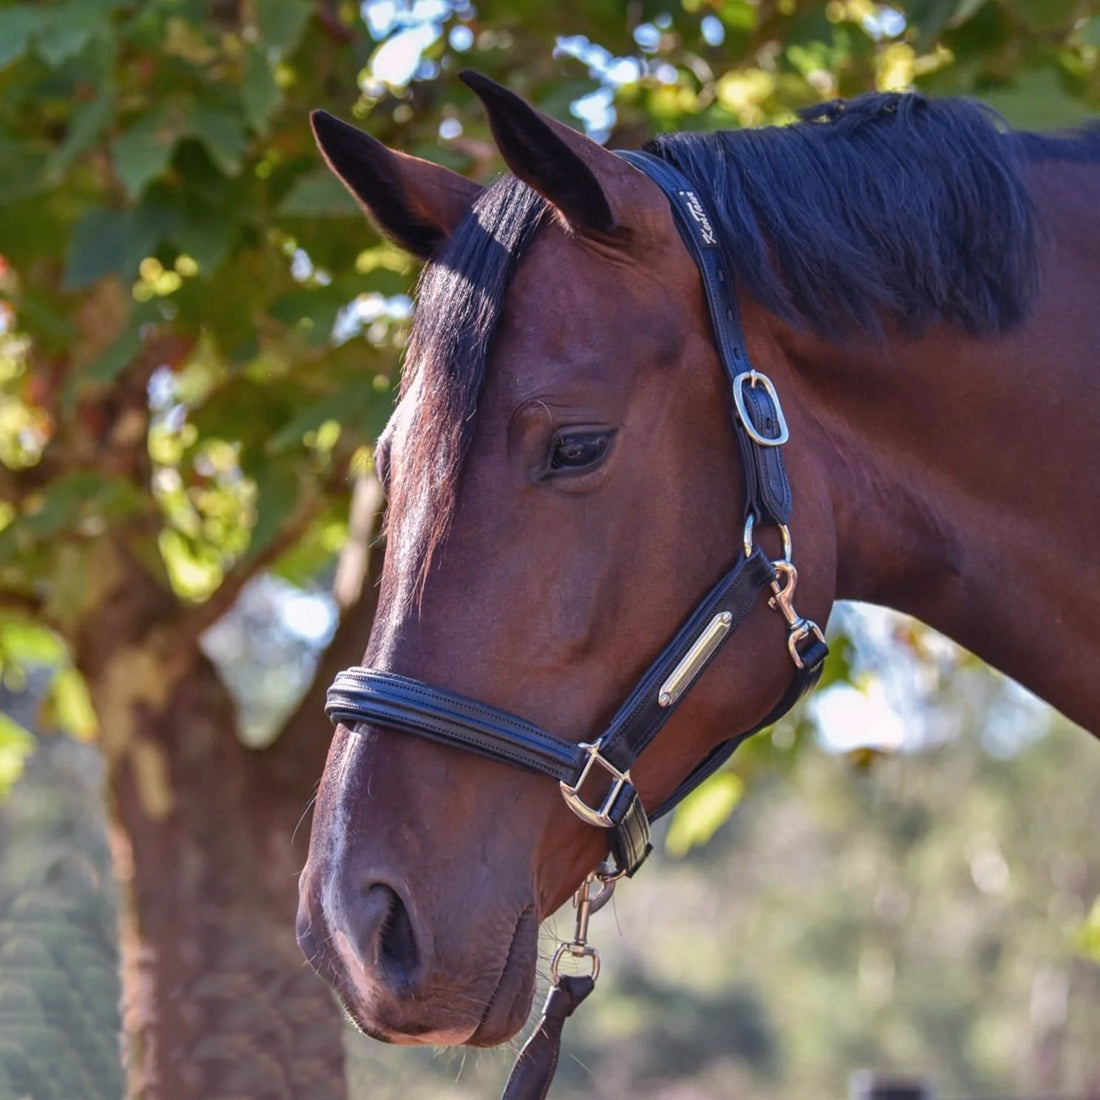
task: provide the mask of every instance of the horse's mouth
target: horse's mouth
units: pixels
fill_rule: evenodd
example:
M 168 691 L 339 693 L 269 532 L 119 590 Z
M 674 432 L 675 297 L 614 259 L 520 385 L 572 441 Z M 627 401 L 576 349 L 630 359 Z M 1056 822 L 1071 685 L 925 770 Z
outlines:
M 538 920 L 532 908 L 527 908 L 520 914 L 497 985 L 490 999 L 479 1025 L 466 1041 L 466 1045 L 481 1047 L 495 1046 L 508 1041 L 523 1027 L 529 1013 L 535 987 L 533 962 L 537 944 Z
M 407 1019 L 388 1021 L 362 1006 L 354 981 L 325 954 L 313 953 L 307 956 L 311 964 L 333 989 L 350 1023 L 365 1036 L 387 1043 L 401 1045 L 445 1045 L 462 1044 L 480 1047 L 494 1046 L 506 1042 L 521 1030 L 528 1016 L 534 991 L 534 960 L 537 943 L 538 921 L 533 909 L 528 908 L 519 915 L 497 982 L 490 995 L 481 1017 L 466 1036 L 452 1032 L 444 1036 L 433 1022 L 425 1021 L 416 1027 Z

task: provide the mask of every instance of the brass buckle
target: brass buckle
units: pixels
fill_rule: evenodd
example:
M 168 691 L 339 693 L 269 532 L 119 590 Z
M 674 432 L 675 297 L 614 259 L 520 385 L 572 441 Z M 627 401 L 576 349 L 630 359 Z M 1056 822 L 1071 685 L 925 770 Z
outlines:
M 603 743 L 599 740 L 594 743 L 581 743 L 579 747 L 589 755 L 576 783 L 572 786 L 561 780 L 560 785 L 564 800 L 571 810 L 586 823 L 605 828 L 614 828 L 619 824 L 610 815 L 610 810 L 623 788 L 632 782 L 629 771 L 621 772 L 599 754 Z M 585 803 L 578 793 L 596 763 L 613 778 L 613 784 L 598 809 Z
M 753 441 L 762 446 L 775 447 L 785 444 L 789 438 L 789 432 L 776 389 L 771 381 L 766 375 L 751 369 L 735 376 L 733 383 L 733 397 L 737 413 L 746 432 Z M 743 389 L 746 383 L 752 386 L 761 385 L 773 404 L 777 421 L 777 434 L 773 437 L 763 436 L 755 427 L 747 409 L 743 394 Z

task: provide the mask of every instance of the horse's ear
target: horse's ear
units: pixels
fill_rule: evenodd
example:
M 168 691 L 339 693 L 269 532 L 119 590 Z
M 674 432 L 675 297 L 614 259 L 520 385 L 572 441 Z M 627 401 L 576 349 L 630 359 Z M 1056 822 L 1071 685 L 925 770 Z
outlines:
M 481 186 L 444 167 L 422 159 L 390 150 L 371 136 L 321 110 L 315 110 L 310 117 L 315 138 L 328 165 L 377 223 L 384 233 L 400 246 L 424 259 L 430 259 L 450 235 L 482 191 Z
M 459 76 L 475 92 L 486 108 L 494 138 L 508 166 L 515 175 L 541 194 L 563 213 L 570 225 L 608 234 L 618 228 L 621 220 L 616 211 L 617 197 L 624 189 L 636 184 L 638 173 L 625 162 L 583 135 L 533 108 L 513 92 L 472 70 L 464 70 Z

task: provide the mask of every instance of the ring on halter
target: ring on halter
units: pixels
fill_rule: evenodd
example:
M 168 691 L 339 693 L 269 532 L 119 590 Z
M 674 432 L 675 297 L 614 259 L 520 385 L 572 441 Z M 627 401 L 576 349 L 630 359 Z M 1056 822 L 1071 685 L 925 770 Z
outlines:
M 752 555 L 754 544 L 753 535 L 755 523 L 755 516 L 750 512 L 746 518 L 743 534 L 743 549 L 746 558 Z M 793 549 L 792 540 L 789 528 L 786 524 L 780 523 L 774 525 L 779 529 L 782 539 L 782 560 L 787 563 L 791 563 Z

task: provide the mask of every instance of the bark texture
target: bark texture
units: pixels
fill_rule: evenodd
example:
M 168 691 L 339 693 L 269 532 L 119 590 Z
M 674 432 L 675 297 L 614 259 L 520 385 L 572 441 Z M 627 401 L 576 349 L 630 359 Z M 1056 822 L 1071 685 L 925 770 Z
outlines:
M 116 550 L 103 566 L 111 578 L 74 647 L 100 717 L 110 808 L 113 858 L 120 886 L 124 1047 L 129 1097 L 133 1100 L 273 1100 L 294 1097 L 334 1100 L 345 1096 L 341 1015 L 329 991 L 305 964 L 294 940 L 296 885 L 308 838 L 308 823 L 298 826 L 321 771 L 329 737 L 314 689 L 274 749 L 256 753 L 238 743 L 233 703 L 213 666 L 194 643 L 177 647 L 189 633 L 179 622 L 179 605 L 137 561 Z M 347 645 L 357 623 L 347 622 L 338 636 Z M 370 614 L 367 606 L 347 618 L 358 621 Z M 319 678 L 340 655 L 334 653 L 319 671 Z

